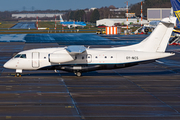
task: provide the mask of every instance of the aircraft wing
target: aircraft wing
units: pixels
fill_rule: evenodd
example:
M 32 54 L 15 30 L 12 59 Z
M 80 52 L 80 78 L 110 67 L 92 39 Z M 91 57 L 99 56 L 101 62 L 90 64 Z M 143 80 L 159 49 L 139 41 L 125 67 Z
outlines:
M 78 46 L 77 44 L 77 46 L 75 45 L 73 46 L 69 46 L 65 48 L 67 50 L 70 55 L 79 54 L 80 54 L 86 51 L 86 47 L 82 46 Z

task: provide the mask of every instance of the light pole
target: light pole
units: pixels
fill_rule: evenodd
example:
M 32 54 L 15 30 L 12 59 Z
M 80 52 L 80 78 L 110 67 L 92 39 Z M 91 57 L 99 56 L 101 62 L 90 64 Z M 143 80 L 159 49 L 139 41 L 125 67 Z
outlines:
M 143 26 L 142 22 L 143 16 L 143 1 L 141 1 L 141 26 Z
M 127 33 L 128 31 L 128 0 L 127 3 L 127 9 L 126 7 L 127 11 Z

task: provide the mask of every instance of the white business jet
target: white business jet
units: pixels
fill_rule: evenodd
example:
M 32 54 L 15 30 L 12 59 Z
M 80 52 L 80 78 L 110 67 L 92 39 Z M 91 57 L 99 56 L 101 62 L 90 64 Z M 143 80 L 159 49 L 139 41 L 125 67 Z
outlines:
M 173 53 L 166 53 L 165 51 L 177 18 L 173 17 L 163 19 L 150 36 L 138 44 L 133 45 L 129 46 L 112 48 L 93 48 L 95 49 L 86 48 L 83 46 L 73 46 L 54 48 L 48 48 L 34 49 L 20 52 L 14 57 L 4 64 L 4 67 L 10 69 L 16 69 L 16 76 L 20 76 L 23 70 L 62 70 L 70 72 L 74 72 L 77 76 L 81 76 L 81 73 L 90 71 L 110 69 L 114 69 L 128 67 L 140 64 L 152 62 L 160 58 L 168 57 L 176 54 Z

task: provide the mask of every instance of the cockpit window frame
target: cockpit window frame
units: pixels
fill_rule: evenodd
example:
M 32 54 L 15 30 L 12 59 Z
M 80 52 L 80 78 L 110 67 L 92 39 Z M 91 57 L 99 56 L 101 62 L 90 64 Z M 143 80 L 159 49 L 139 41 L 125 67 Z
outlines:
M 26 59 L 26 57 L 27 59 L 26 54 L 21 54 L 20 58 L 22 58 Z
M 15 58 L 21 58 L 26 59 L 27 58 L 26 54 L 18 54 L 13 57 Z
M 18 54 L 13 57 L 15 58 L 20 58 L 21 54 Z

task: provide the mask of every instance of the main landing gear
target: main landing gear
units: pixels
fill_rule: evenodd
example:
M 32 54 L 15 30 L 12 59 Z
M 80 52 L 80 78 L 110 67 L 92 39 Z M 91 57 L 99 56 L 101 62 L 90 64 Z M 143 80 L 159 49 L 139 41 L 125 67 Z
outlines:
M 77 77 L 81 77 L 82 73 L 80 72 L 75 72 L 75 74 Z

